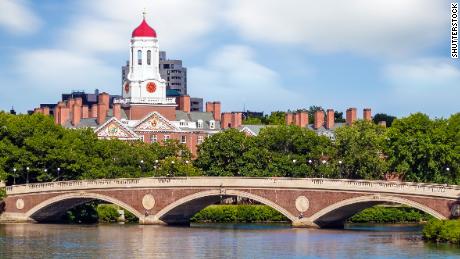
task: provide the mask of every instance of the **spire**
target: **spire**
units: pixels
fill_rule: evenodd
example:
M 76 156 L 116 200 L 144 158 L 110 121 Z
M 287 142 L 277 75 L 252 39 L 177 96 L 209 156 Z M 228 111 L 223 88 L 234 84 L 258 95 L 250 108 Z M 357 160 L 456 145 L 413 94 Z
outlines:
M 144 9 L 142 13 L 143 14 L 143 18 L 145 21 L 146 17 L 147 12 L 145 6 Z

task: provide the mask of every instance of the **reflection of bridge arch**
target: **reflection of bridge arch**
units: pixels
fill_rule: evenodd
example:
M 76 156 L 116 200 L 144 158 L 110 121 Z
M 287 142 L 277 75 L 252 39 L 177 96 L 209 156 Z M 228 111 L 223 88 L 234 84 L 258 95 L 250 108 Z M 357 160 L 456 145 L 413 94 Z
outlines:
M 219 201 L 221 197 L 224 198 L 233 196 L 237 196 L 250 199 L 261 203 L 274 209 L 282 214 L 292 221 L 296 220 L 296 217 L 282 207 L 272 201 L 257 195 L 246 192 L 233 190 L 227 190 L 223 191 L 219 190 L 210 190 L 196 193 L 182 198 L 172 203 L 165 207 L 156 214 L 155 218 L 162 220 L 168 223 L 174 223 L 187 222 L 195 214 L 206 207 Z
M 94 200 L 100 200 L 117 205 L 126 210 L 130 212 L 139 218 L 143 216 L 136 210 L 129 205 L 117 199 L 108 196 L 95 193 L 88 193 L 74 192 L 72 193 L 68 193 L 51 198 L 44 201 L 35 206 L 25 213 L 25 217 L 40 221 L 55 220 L 57 216 L 60 216 L 68 210 L 74 207 L 85 203 Z
M 349 199 L 341 201 L 324 208 L 317 212 L 309 218 L 310 220 L 319 226 L 340 226 L 350 217 L 359 212 L 375 205 L 387 202 L 396 203 L 408 206 L 422 211 L 438 219 L 446 219 L 446 217 L 432 209 L 424 205 L 414 201 L 403 198 L 385 195 L 368 195 Z

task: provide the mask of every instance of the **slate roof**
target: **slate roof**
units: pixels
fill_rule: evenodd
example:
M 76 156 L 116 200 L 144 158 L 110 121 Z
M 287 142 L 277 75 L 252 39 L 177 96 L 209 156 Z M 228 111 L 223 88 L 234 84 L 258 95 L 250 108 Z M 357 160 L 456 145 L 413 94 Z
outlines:
M 210 129 L 209 121 L 214 120 L 213 113 L 209 112 L 192 112 L 188 113 L 178 110 L 176 110 L 176 121 L 180 121 L 183 120 L 187 122 L 197 122 L 198 120 L 202 120 L 203 122 L 203 128 L 199 128 L 199 130 L 220 130 L 220 123 L 219 121 L 215 121 L 215 129 Z M 181 129 L 187 129 L 187 127 L 181 127 Z

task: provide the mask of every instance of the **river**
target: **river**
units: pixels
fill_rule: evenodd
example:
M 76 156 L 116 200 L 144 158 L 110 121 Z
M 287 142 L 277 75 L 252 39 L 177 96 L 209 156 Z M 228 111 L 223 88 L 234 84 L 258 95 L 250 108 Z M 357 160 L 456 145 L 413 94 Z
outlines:
M 460 248 L 454 246 L 429 244 L 420 240 L 421 226 L 397 225 L 349 225 L 343 230 L 311 229 L 299 229 L 291 228 L 287 225 L 227 224 L 196 224 L 191 227 L 150 226 L 133 224 L 65 225 L 31 224 L 0 224 L 0 258 L 184 258 L 328 258 L 460 258 Z

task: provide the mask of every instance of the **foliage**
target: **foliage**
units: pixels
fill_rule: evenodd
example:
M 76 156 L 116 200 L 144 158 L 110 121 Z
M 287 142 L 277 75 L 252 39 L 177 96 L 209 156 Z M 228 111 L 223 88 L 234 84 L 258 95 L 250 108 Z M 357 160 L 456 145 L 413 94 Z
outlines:
M 343 127 L 336 130 L 336 141 L 335 141 L 337 156 L 342 162 L 339 168 L 342 176 L 349 179 L 382 179 L 387 170 L 387 163 L 383 156 L 384 143 L 385 137 L 385 128 L 379 126 L 369 122 L 363 121 L 357 121 L 350 127 Z
M 432 218 L 430 215 L 416 209 L 408 207 L 395 207 L 373 206 L 375 207 L 368 208 L 356 214 L 347 221 L 357 223 L 400 223 L 417 222 L 426 221 Z
M 98 221 L 98 214 L 96 210 L 97 203 L 95 202 L 90 202 L 75 207 L 66 212 L 64 220 L 71 223 L 75 223 L 82 224 L 80 223 L 89 224 L 97 223 Z
M 441 242 L 448 242 L 456 244 L 460 244 L 460 220 L 456 219 L 457 220 L 441 220 L 433 219 L 428 222 L 424 227 L 422 234 L 424 239 L 432 241 Z
M 265 205 L 211 205 L 202 210 L 193 216 L 191 219 L 192 222 L 214 222 L 225 223 L 248 222 L 285 222 L 289 220 L 286 217 L 277 211 L 272 208 Z
M 187 147 L 175 140 L 170 140 L 162 144 L 150 144 L 139 142 L 128 142 L 117 140 L 98 140 L 91 129 L 82 130 L 78 129 L 74 130 L 65 129 L 55 124 L 51 117 L 36 114 L 32 115 L 13 115 L 0 113 L 0 180 L 4 179 L 9 186 L 14 183 L 19 184 L 30 182 L 42 182 L 62 180 L 135 177 L 156 176 L 166 175 L 166 171 L 170 171 L 170 166 L 164 161 L 170 161 L 174 159 L 183 163 L 172 168 L 173 175 L 201 175 L 200 171 L 192 166 L 181 165 L 187 161 L 191 161 L 191 153 Z
M 334 119 L 336 123 L 342 123 L 346 121 L 343 117 L 343 112 L 335 111 L 334 112 Z
M 113 205 L 109 204 L 99 204 L 96 208 L 97 213 L 99 221 L 99 222 L 103 222 L 107 223 L 112 222 L 117 222 L 120 215 L 118 211 Z
M 0 201 L 4 198 L 6 197 L 6 189 L 4 188 L 0 188 Z
M 242 124 L 245 125 L 259 125 L 263 124 L 262 119 L 258 117 L 246 117 L 248 118 L 244 119 Z
M 266 115 L 263 120 L 262 119 L 263 124 L 270 125 L 284 125 L 285 123 L 285 117 L 286 113 L 282 111 L 275 111 L 270 114 L 271 115 Z
M 381 113 L 378 113 L 373 116 L 373 121 L 376 125 L 377 124 L 382 121 L 385 121 L 387 127 L 391 127 L 391 126 L 393 122 L 396 118 L 397 117 Z
M 406 181 L 460 184 L 460 114 L 456 114 L 447 119 L 438 119 L 432 120 L 426 115 L 420 113 L 416 113 L 408 117 L 395 120 L 391 128 L 388 129 L 386 141 L 386 152 L 388 155 L 388 159 L 390 171 L 401 173 Z

